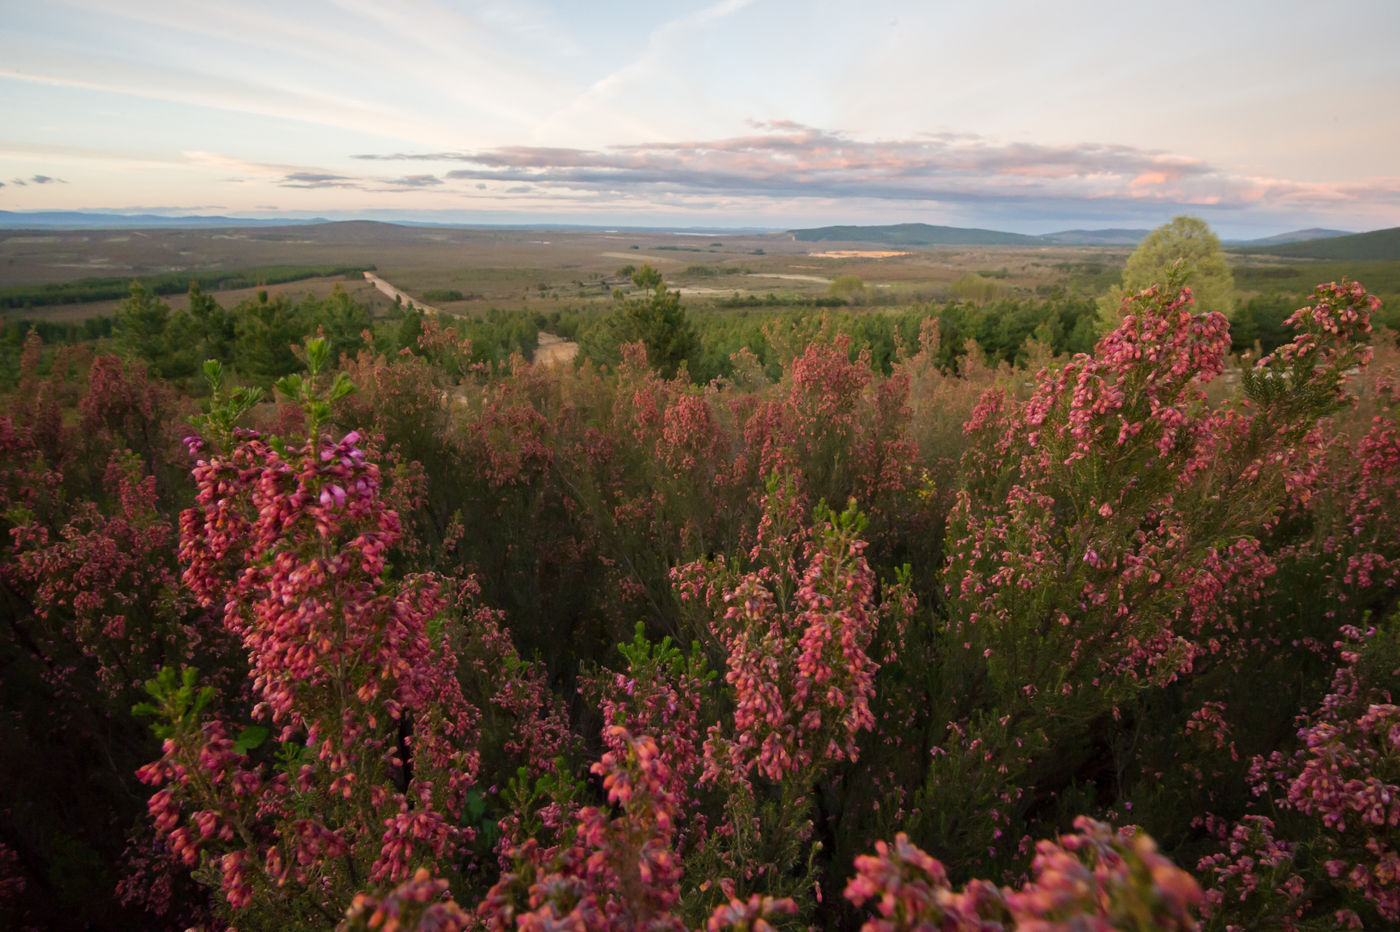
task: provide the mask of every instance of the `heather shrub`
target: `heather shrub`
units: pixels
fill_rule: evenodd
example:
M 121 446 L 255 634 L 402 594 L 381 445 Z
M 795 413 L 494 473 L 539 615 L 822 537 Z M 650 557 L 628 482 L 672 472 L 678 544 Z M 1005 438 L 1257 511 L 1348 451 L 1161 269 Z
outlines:
M 335 441 L 319 431 L 331 398 L 349 389 L 339 378 L 327 397 L 316 383 L 325 359 L 325 343 L 308 344 L 311 377 L 283 380 L 281 388 L 305 403 L 311 420 L 310 436 L 275 442 L 237 430 L 230 450 L 213 449 L 195 465 L 196 504 L 181 515 L 180 551 L 187 588 L 241 642 L 249 657 L 250 707 L 240 721 L 209 714 L 214 688 L 198 685 L 195 672 L 167 667 L 147 686 L 152 700 L 143 707 L 163 741 L 161 758 L 141 768 L 140 778 L 156 790 L 148 805 L 158 830 L 199 880 L 219 888 L 243 927 L 337 920 L 358 889 L 406 880 L 418 866 L 451 857 L 472 835 L 458 820 L 465 792 L 476 776 L 475 712 L 460 694 L 444 632 L 450 595 L 443 580 L 419 576 L 396 581 L 388 577 L 385 555 L 400 533 L 398 518 L 379 499 L 379 474 L 352 432 Z M 192 452 L 204 451 L 205 441 L 192 437 Z
M 989 391 L 968 423 L 970 445 L 962 464 L 962 486 L 949 520 L 945 619 L 929 665 L 928 694 L 948 723 L 946 737 L 934 737 L 934 753 L 913 823 L 944 849 L 993 865 L 1025 844 L 1026 828 L 1041 819 L 1063 820 L 1067 806 L 1130 807 L 1128 781 L 1135 771 L 1132 747 L 1118 742 L 1139 728 L 1143 699 L 1229 659 L 1237 613 L 1256 599 L 1274 567 L 1258 541 L 1307 472 L 1302 469 L 1318 419 L 1344 405 L 1344 374 L 1367 357 L 1354 341 L 1367 332 L 1371 299 L 1356 285 L 1319 288 L 1318 304 L 1295 315 L 1296 341 L 1260 363 L 1245 382 L 1247 400 L 1220 408 L 1209 406 L 1200 387 L 1222 371 L 1229 338 L 1222 315 L 1192 315 L 1189 289 L 1149 289 L 1126 300 L 1121 325 L 1087 355 L 1041 375 L 1032 398 L 1023 404 Z M 979 799 L 969 813 L 955 801 Z
M 140 848 L 150 833 L 133 771 L 154 751 L 148 731 L 129 714 L 141 684 L 166 663 L 226 656 L 222 640 L 200 619 L 179 580 L 172 509 L 181 492 L 171 478 L 181 401 L 166 387 L 110 356 L 94 356 L 82 347 L 60 348 L 43 364 L 40 342 L 32 332 L 25 345 L 16 392 L 6 399 L 0 421 L 0 641 L 0 742 L 12 750 L 13 765 L 0 768 L 0 835 L 14 857 L 6 863 L 14 920 L 45 927 L 64 922 L 101 922 L 112 916 L 136 925 L 161 915 L 196 917 L 198 899 L 165 868 L 157 868 L 139 897 L 123 897 L 124 909 L 114 892 L 151 862 L 123 855 L 129 838 Z
M 1212 819 L 1221 849 L 1199 861 L 1213 929 L 1245 924 L 1285 929 L 1380 928 L 1400 922 L 1400 852 L 1396 846 L 1396 830 L 1400 823 L 1400 713 L 1394 689 L 1400 665 L 1400 626 L 1393 620 L 1371 629 L 1343 628 L 1341 660 L 1329 690 L 1314 709 L 1298 716 L 1296 749 L 1276 750 L 1252 759 L 1249 779 L 1258 801 L 1251 812 L 1229 827 Z
M 879 663 L 871 645 L 898 640 L 913 599 L 899 583 L 889 586 L 877 602 L 875 575 L 865 557 L 864 518 L 853 504 L 840 514 L 819 505 L 811 527 L 793 482 L 770 477 L 756 545 L 732 562 L 723 557 L 678 567 L 673 574 L 679 596 L 708 624 L 710 641 L 723 648 L 726 691 L 721 718 L 706 730 L 700 784 L 719 795 L 722 813 L 687 861 L 687 866 L 726 899 L 760 896 L 791 899 L 806 912 L 821 895 L 822 878 L 817 858 L 825 838 L 839 836 L 846 828 L 835 815 L 847 807 L 831 771 L 860 760 L 859 736 L 876 725 L 871 706 Z M 694 918 L 724 904 L 703 898 L 704 907 L 690 912 Z
M 1212 928 L 1396 924 L 1396 613 L 1400 579 L 1400 437 L 1394 345 L 1365 346 L 1376 301 L 1349 281 L 1325 285 L 1287 323 L 1295 336 L 1258 361 L 1231 359 L 1226 325 L 1172 283 L 1128 297 L 1118 327 L 1084 355 L 1056 358 L 1084 318 L 1067 298 L 1053 319 L 1016 307 L 776 318 L 707 385 L 624 342 L 609 369 L 493 361 L 441 321 L 422 318 L 336 366 L 333 339 L 310 340 L 275 401 L 221 380 L 183 454 L 176 442 L 190 401 L 115 357 L 28 341 L 0 422 L 0 743 L 26 748 L 26 768 L 0 768 L 0 924 L 319 928 L 1191 928 L 1199 905 Z M 705 322 L 740 341 L 758 322 Z

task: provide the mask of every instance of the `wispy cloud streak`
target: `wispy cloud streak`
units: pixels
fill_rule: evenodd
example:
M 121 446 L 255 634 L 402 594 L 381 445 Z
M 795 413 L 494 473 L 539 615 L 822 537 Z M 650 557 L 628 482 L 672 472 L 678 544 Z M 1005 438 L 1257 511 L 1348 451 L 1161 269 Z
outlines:
M 604 149 L 510 146 L 479 150 L 356 155 L 360 160 L 457 164 L 443 176 L 450 180 L 532 186 L 537 189 L 640 196 L 685 193 L 735 197 L 824 198 L 959 204 L 1113 202 L 1230 209 L 1261 205 L 1326 208 L 1352 202 L 1381 201 L 1400 204 L 1400 179 L 1390 178 L 1343 184 L 1323 184 L 1239 175 L 1204 161 L 1164 151 L 1105 144 L 1050 146 L 1024 142 L 1000 143 L 972 135 L 941 133 L 900 140 L 861 140 L 848 134 L 782 121 L 754 124 L 755 133 L 729 137 L 612 146 Z
M 16 177 L 12 179 L 10 183 L 15 186 L 41 185 L 56 184 L 68 184 L 64 179 L 42 174 L 35 174 L 27 178 Z

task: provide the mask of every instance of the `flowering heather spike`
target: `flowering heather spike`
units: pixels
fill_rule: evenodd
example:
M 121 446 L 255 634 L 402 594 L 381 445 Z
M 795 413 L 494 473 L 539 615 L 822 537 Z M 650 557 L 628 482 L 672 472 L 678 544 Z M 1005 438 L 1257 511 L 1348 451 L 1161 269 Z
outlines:
M 183 647 L 198 639 L 194 629 L 179 622 L 191 603 L 179 587 L 171 558 L 175 529 L 162 513 L 154 477 L 143 475 L 143 464 L 132 453 L 114 453 L 103 476 L 112 499 L 106 507 L 83 501 L 54 541 L 42 526 L 21 526 L 15 530 L 17 577 L 34 586 L 33 603 L 38 617 L 98 664 L 99 686 L 111 696 L 131 694 L 151 672 L 179 657 Z
M 233 741 L 220 721 L 202 722 L 177 692 L 156 693 L 172 720 L 162 759 L 142 769 L 141 779 L 160 788 L 150 803 L 158 827 L 188 863 L 219 856 L 226 898 L 235 909 L 253 905 L 275 912 L 289 885 L 317 909 L 339 911 L 360 883 L 391 884 L 408 878 L 417 864 L 444 862 L 471 836 L 457 818 L 478 764 L 473 731 L 476 713 L 462 698 L 451 654 L 429 632 L 429 623 L 447 607 L 438 579 L 412 576 L 397 586 L 387 580 L 386 553 L 400 537 L 398 516 L 379 499 L 379 472 L 350 433 L 337 442 L 314 440 L 284 451 L 248 434 L 229 452 L 196 464 L 197 504 L 182 515 L 180 551 L 186 584 L 203 605 L 215 610 L 248 651 L 256 720 L 266 724 L 284 748 L 277 771 L 251 760 L 242 739 Z
M 701 732 L 699 722 L 700 706 L 708 679 L 702 658 L 684 656 L 668 643 L 653 645 L 645 641 L 640 625 L 635 642 L 622 648 L 629 661 L 627 673 L 601 673 L 597 681 L 587 685 L 588 692 L 595 693 L 603 715 L 603 742 L 612 754 L 625 754 L 625 739 L 631 733 L 659 735 L 658 747 L 668 775 L 665 789 L 675 800 L 676 817 L 683 818 L 689 806 L 700 763 Z
M 810 341 L 790 363 L 785 394 L 756 405 L 744 427 L 744 447 L 735 468 L 756 496 L 765 478 L 778 472 L 794 483 L 797 502 L 804 512 L 820 500 L 841 501 L 853 495 L 876 520 L 890 520 L 894 498 L 914 488 L 917 451 L 909 435 L 908 376 L 900 372 L 871 391 L 872 365 L 868 350 L 852 361 L 850 337 L 840 333 L 830 340 Z
M 476 910 L 479 920 L 492 932 L 520 929 L 593 929 L 606 931 L 649 930 L 653 932 L 682 932 L 684 925 L 673 913 L 680 901 L 681 862 L 674 849 L 677 798 L 667 789 L 672 777 L 655 741 L 647 736 L 636 736 L 615 725 L 604 738 L 621 750 L 606 752 L 591 771 L 601 777 L 615 816 L 593 806 L 582 808 L 572 843 L 543 852 L 532 839 L 514 851 L 515 869 L 504 873 Z
M 746 901 L 734 899 L 729 903 L 717 907 L 706 922 L 706 932 L 773 932 L 773 927 L 769 920 L 782 916 L 796 915 L 798 911 L 796 903 L 790 898 L 776 898 L 754 894 Z
M 875 601 L 873 573 L 864 557 L 865 542 L 857 538 L 854 524 L 829 525 L 808 546 L 807 566 L 796 581 L 795 544 L 807 535 L 806 528 L 794 529 L 795 541 L 782 534 L 788 499 L 780 485 L 770 492 L 760 533 L 772 562 L 748 574 L 729 576 L 719 583 L 723 615 L 710 622 L 729 654 L 725 680 L 734 690 L 736 705 L 732 740 L 713 730 L 706 744 L 704 780 L 713 782 L 726 772 L 738 776 L 753 770 L 774 782 L 830 760 L 856 760 L 856 733 L 874 727 L 870 706 L 877 664 L 866 653 L 879 619 Z M 706 569 L 691 565 L 672 574 L 684 593 L 694 591 Z M 791 599 L 776 597 L 796 582 Z M 726 572 L 717 562 L 708 571 Z
M 1201 892 L 1193 879 L 1157 852 L 1153 841 L 1140 831 L 1113 832 L 1109 827 L 1082 816 L 1075 820 L 1075 833 L 1037 844 L 1031 878 L 1018 888 L 998 887 L 985 881 L 973 880 L 960 891 L 954 891 L 941 864 L 912 844 L 901 832 L 892 846 L 877 841 L 875 855 L 857 857 L 856 872 L 844 894 L 857 906 L 873 901 L 880 918 L 867 921 L 861 932 L 911 932 L 930 928 L 984 932 L 1007 929 L 1055 929 L 1180 930 L 1184 932 L 1198 928 L 1191 911 L 1201 902 Z
M 381 898 L 363 892 L 355 896 L 342 922 L 336 927 L 339 932 L 357 932 L 361 930 L 379 932 L 466 932 L 477 927 L 474 918 L 450 898 L 447 881 L 433 878 L 427 868 L 419 868 L 411 878 L 401 883 Z

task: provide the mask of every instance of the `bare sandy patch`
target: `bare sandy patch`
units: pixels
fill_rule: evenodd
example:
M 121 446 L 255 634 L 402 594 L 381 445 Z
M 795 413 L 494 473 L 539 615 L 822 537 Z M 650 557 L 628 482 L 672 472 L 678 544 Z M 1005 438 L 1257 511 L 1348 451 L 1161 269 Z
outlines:
M 683 295 L 710 296 L 719 295 L 728 296 L 736 293 L 737 289 L 730 289 L 700 286 L 680 286 L 671 290 L 677 291 Z
M 550 366 L 570 362 L 577 356 L 579 348 L 576 342 L 567 340 L 555 334 L 539 331 L 537 341 L 537 347 L 533 356 L 534 365 Z
M 684 261 L 676 258 L 662 256 L 658 256 L 637 252 L 603 252 L 601 255 L 608 258 L 616 258 L 630 260 L 641 260 L 651 263 L 670 263 L 674 264 Z
M 912 253 L 905 251 L 875 250 L 832 250 L 834 251 L 812 252 L 807 254 L 812 257 L 841 259 L 846 258 L 886 258 L 910 255 Z
M 806 281 L 824 284 L 832 284 L 832 279 L 823 277 L 807 275 L 778 273 L 760 273 L 754 272 L 749 274 L 753 277 L 760 277 L 799 281 Z

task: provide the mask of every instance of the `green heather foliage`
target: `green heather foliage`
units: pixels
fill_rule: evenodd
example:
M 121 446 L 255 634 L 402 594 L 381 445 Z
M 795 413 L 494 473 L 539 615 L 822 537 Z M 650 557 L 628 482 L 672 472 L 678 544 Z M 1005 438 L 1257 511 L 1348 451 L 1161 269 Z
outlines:
M 994 275 L 957 303 L 871 307 L 786 300 L 691 310 L 645 265 L 607 310 L 493 311 L 469 319 L 398 310 L 377 321 L 343 292 L 295 302 L 265 294 L 227 309 L 197 287 L 180 313 L 139 281 L 107 324 L 0 330 L 8 376 L 0 397 L 0 744 L 10 752 L 0 773 L 0 926 L 7 928 L 678 929 L 1393 928 L 1400 920 L 1396 833 L 1400 819 L 1400 355 L 1375 298 L 1345 278 L 1303 296 L 1255 277 L 1233 320 L 1196 304 L 1175 276 L 1127 296 L 1114 329 L 1098 337 L 1096 298 L 1075 287 L 1017 297 Z M 541 329 L 580 340 L 581 360 L 552 368 L 527 362 Z

